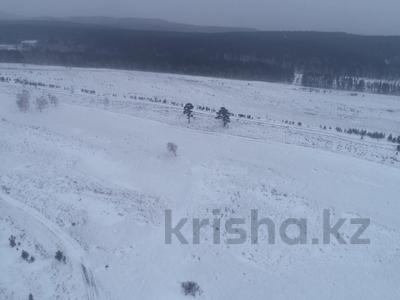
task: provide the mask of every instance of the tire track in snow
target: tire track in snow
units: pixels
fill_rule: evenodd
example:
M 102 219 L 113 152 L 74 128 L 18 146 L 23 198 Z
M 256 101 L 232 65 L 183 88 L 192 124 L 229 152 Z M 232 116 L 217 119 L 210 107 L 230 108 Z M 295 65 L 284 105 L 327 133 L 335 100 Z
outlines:
M 44 217 L 38 212 L 32 208 L 2 193 L 0 196 L 0 200 L 13 207 L 21 211 L 33 219 L 37 222 L 53 235 L 57 237 L 62 243 L 67 251 L 69 256 L 79 263 L 81 270 L 84 283 L 86 290 L 88 300 L 93 300 L 102 299 L 99 294 L 98 287 L 95 278 L 88 262 L 85 258 L 86 254 L 79 244 L 64 232 L 56 225 Z

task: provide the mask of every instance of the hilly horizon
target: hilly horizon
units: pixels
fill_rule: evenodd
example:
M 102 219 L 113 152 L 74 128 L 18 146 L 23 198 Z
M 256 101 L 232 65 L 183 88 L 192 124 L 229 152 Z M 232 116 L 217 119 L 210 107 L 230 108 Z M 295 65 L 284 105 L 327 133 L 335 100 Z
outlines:
M 268 33 L 272 32 L 293 33 L 311 33 L 334 34 L 346 34 L 355 36 L 374 37 L 400 37 L 400 35 L 368 34 L 364 34 L 347 31 L 308 30 L 288 30 L 284 29 L 280 30 L 272 29 L 269 30 L 265 29 L 245 27 L 210 25 L 199 25 L 188 23 L 171 21 L 166 19 L 158 18 L 128 17 L 115 17 L 102 15 L 86 16 L 51 17 L 47 16 L 35 17 L 28 17 L 9 13 L 0 10 L 0 21 L 33 22 L 53 22 L 76 25 L 86 25 L 104 27 L 115 29 L 120 29 L 140 31 L 171 32 L 196 33 L 223 33 L 238 32 L 242 33 L 249 32 L 263 32 Z
M 257 31 L 256 29 L 235 27 L 215 26 L 209 26 L 188 24 L 176 22 L 172 22 L 167 20 L 154 18 L 139 18 L 135 17 L 123 18 L 119 18 L 103 16 L 78 16 L 74 17 L 70 17 L 57 19 L 55 20 L 80 24 L 105 26 L 110 27 L 123 29 L 153 31 L 191 32 L 217 33 L 230 32 L 238 32 Z
M 251 32 L 258 31 L 257 29 L 242 27 L 216 26 L 196 25 L 170 21 L 162 19 L 156 18 L 125 17 L 123 18 L 104 16 L 81 16 L 59 17 L 50 17 L 46 16 L 40 17 L 23 17 L 14 15 L 0 11 L 0 21 L 39 21 L 57 22 L 87 25 L 102 26 L 111 28 L 144 31 L 156 31 L 179 32 L 219 33 L 230 32 Z

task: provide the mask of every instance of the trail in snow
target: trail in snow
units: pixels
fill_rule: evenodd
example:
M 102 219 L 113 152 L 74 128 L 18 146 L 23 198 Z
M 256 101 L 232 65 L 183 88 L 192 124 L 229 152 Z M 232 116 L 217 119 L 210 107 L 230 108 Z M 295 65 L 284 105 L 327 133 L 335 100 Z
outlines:
M 98 286 L 95 279 L 92 271 L 90 267 L 89 263 L 85 257 L 86 255 L 84 251 L 78 243 L 64 232 L 56 225 L 41 215 L 40 213 L 26 205 L 25 205 L 3 193 L 4 194 L 0 194 L 0 199 L 9 205 L 21 211 L 29 217 L 33 219 L 61 241 L 67 251 L 68 257 L 71 257 L 76 263 L 80 265 L 85 287 L 86 287 L 87 299 L 90 300 L 102 299 L 99 294 Z

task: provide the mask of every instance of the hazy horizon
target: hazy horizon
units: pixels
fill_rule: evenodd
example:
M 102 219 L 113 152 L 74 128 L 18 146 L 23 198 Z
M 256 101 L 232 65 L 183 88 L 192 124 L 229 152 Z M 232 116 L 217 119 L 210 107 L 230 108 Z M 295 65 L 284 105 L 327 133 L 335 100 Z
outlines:
M 167 4 L 165 1 L 155 0 L 146 1 L 142 0 L 116 0 L 112 2 L 108 0 L 101 0 L 94 2 L 93 0 L 71 0 L 67 2 L 60 2 L 55 6 L 51 0 L 37 0 L 33 6 L 29 0 L 3 0 L 0 12 L 11 14 L 22 17 L 45 17 L 102 16 L 106 17 L 160 19 L 172 22 L 206 26 L 243 27 L 263 30 L 344 32 L 367 35 L 400 35 L 400 19 L 397 15 L 400 7 L 399 3 L 392 0 L 383 0 L 378 4 L 371 0 L 353 0 L 349 1 L 339 0 L 333 2 L 325 0 L 271 0 L 265 1 L 253 0 L 245 1 L 207 0 L 189 3 L 185 0 L 170 0 Z M 95 3 L 96 9 L 92 9 Z

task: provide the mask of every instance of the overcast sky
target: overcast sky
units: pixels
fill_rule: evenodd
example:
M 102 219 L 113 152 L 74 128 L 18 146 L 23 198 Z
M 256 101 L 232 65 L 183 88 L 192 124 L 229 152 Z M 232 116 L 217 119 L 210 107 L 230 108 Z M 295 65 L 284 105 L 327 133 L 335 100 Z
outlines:
M 0 0 L 0 11 L 27 16 L 71 16 L 96 15 L 120 17 L 131 17 L 160 18 L 172 21 L 203 25 L 216 25 L 250 27 L 266 30 L 306 30 L 339 31 L 366 34 L 393 34 L 400 35 L 400 0 Z

